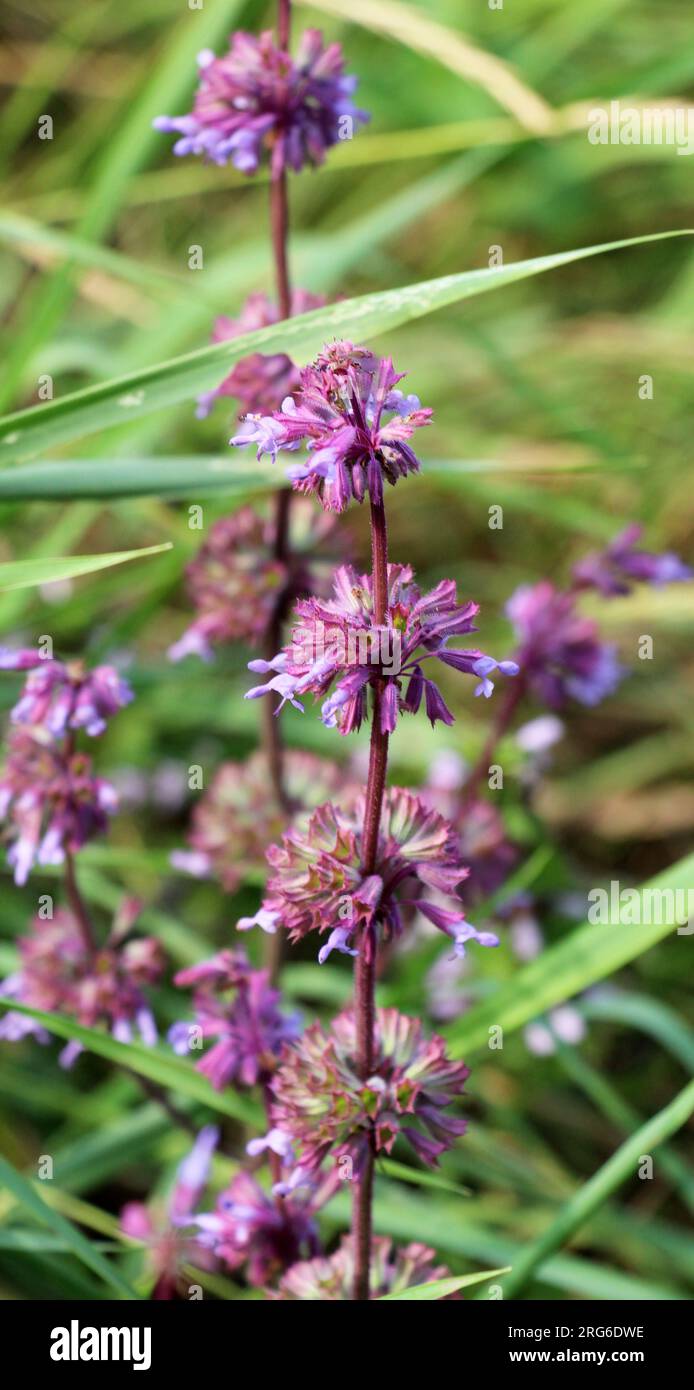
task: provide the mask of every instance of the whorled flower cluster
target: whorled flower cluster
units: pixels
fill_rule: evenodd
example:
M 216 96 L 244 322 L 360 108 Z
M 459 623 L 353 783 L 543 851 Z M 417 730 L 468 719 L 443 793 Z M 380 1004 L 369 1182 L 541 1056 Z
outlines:
M 281 993 L 270 986 L 268 970 L 252 970 L 244 953 L 225 950 L 212 958 L 178 972 L 174 981 L 180 987 L 193 987 L 194 1021 L 176 1023 L 169 1031 L 169 1040 L 180 1055 L 189 1055 L 210 1039 L 215 1043 L 197 1063 L 197 1069 L 208 1078 L 215 1089 L 220 1090 L 230 1084 L 246 1088 L 265 1082 L 271 1074 L 283 1044 L 296 1038 L 300 1030 L 298 1016 L 283 1014 L 279 1008 Z
M 142 987 L 157 983 L 165 964 L 160 943 L 153 936 L 124 940 L 136 920 L 140 904 L 127 899 L 115 920 L 111 934 L 103 946 L 90 947 L 77 920 L 70 910 L 58 908 L 51 919 L 35 918 L 30 933 L 19 941 L 21 968 L 0 985 L 1 995 L 47 1013 L 68 1015 L 86 1027 L 104 1024 L 118 1041 L 131 1042 L 136 1029 L 144 1043 L 152 1046 L 157 1040 L 157 1028 Z M 0 1038 L 14 1042 L 30 1034 L 47 1043 L 49 1036 L 45 1028 L 27 1015 L 11 1010 L 0 1022 Z M 61 1063 L 69 1067 L 82 1050 L 80 1043 L 69 1042 L 61 1054 Z
M 434 1167 L 440 1157 L 466 1129 L 466 1122 L 449 1110 L 462 1094 L 469 1070 L 463 1062 L 449 1059 L 442 1037 L 425 1038 L 420 1020 L 401 1015 L 395 1008 L 376 1010 L 373 1069 L 367 1079 L 360 1078 L 357 1061 L 357 1024 L 352 1010 L 340 1014 L 326 1031 L 318 1022 L 308 1027 L 299 1040 L 284 1050 L 281 1063 L 270 1084 L 274 1099 L 271 1109 L 272 1123 L 295 1144 L 300 1173 L 317 1174 L 329 1154 L 335 1164 L 348 1157 L 357 1175 L 369 1151 L 389 1154 L 397 1138 L 406 1139 L 423 1162 Z
M 169 648 L 168 657 L 175 662 L 192 655 L 211 662 L 216 648 L 238 642 L 259 645 L 278 614 L 283 614 L 299 596 L 324 591 L 327 586 L 324 572 L 329 554 L 332 524 L 304 503 L 293 511 L 290 542 L 278 556 L 276 547 L 277 523 L 248 506 L 214 522 L 201 548 L 186 569 L 187 590 L 196 614 L 183 635 Z M 320 547 L 329 542 L 323 558 Z
M 322 964 L 333 949 L 353 955 L 362 950 L 371 959 L 380 934 L 386 940 L 401 934 L 408 910 L 417 909 L 454 941 L 454 954 L 464 954 L 466 942 L 473 939 L 485 947 L 499 944 L 494 934 L 478 932 L 466 919 L 459 898 L 449 909 L 429 897 L 430 890 L 451 896 L 469 873 L 461 859 L 458 841 L 451 824 L 409 790 L 391 787 L 385 793 L 374 871 L 366 876 L 363 871 L 364 794 L 358 795 L 350 806 L 326 803 L 295 824 L 266 852 L 271 871 L 261 909 L 255 917 L 240 919 L 239 930 L 257 925 L 269 933 L 284 927 L 295 942 L 313 931 L 330 934 L 318 957 Z
M 282 594 L 286 590 L 289 574 L 287 562 L 273 558 L 273 523 L 260 515 L 250 507 L 245 507 L 216 521 L 196 556 L 187 566 L 186 575 L 188 594 L 196 611 L 194 619 L 183 635 L 169 649 L 169 658 L 177 661 L 194 654 L 207 662 L 213 659 L 215 647 L 243 640 L 254 645 L 262 639 Z
M 366 113 L 355 107 L 351 99 L 358 80 L 344 72 L 342 49 L 337 42 L 324 46 L 321 32 L 311 28 L 303 32 L 295 58 L 275 44 L 270 30 L 258 36 L 238 31 L 231 36 L 229 51 L 218 59 L 210 49 L 198 54 L 200 80 L 191 114 L 178 117 L 161 116 L 154 120 L 155 129 L 179 134 L 174 151 L 175 155 L 199 154 L 221 166 L 230 162 L 244 174 L 255 174 L 265 154 L 274 178 L 288 168 L 298 172 L 306 165 L 321 165 L 329 147 L 353 134 L 355 124 L 369 119 Z
M 237 446 L 256 445 L 259 459 L 266 453 L 274 460 L 280 450 L 296 451 L 304 442 L 309 453 L 306 462 L 289 466 L 287 475 L 295 489 L 318 498 L 326 510 L 343 512 L 351 498 L 361 503 L 368 494 L 374 502 L 382 501 L 384 480 L 394 486 L 398 479 L 419 470 L 419 461 L 408 441 L 417 429 L 430 423 L 432 412 L 413 395 L 406 396 L 396 387 L 405 374 L 395 372 L 391 359 L 380 359 L 368 350 L 340 340 L 326 347 L 315 362 L 300 371 L 300 388 L 269 415 L 249 415 L 231 443 Z
M 314 1181 L 303 1179 L 280 1197 L 265 1189 L 250 1172 L 238 1172 L 217 1198 L 214 1210 L 191 1217 L 186 1224 L 197 1227 L 196 1241 L 200 1249 L 214 1256 L 225 1270 L 234 1272 L 243 1267 L 250 1285 L 265 1287 L 276 1280 L 296 1262 L 314 1257 L 321 1251 L 316 1217 L 320 1208 L 333 1194 L 339 1180 L 334 1175 Z M 285 1149 L 285 1155 L 280 1161 L 280 1171 L 289 1178 L 292 1162 L 289 1151 Z
M 64 662 L 44 656 L 39 649 L 29 648 L 18 649 L 0 648 L 0 670 L 29 671 L 20 699 L 11 711 L 11 722 L 25 726 L 40 726 L 55 739 L 62 738 L 70 732 L 84 730 L 89 736 L 98 736 L 105 731 L 108 719 L 133 700 L 133 692 L 128 684 L 112 666 L 100 666 L 89 671 L 81 660 Z
M 331 1255 L 323 1255 L 293 1265 L 282 1277 L 276 1290 L 267 1290 L 269 1300 L 290 1301 L 352 1301 L 353 1295 L 355 1262 L 352 1237 L 343 1236 L 337 1249 Z M 370 1268 L 370 1298 L 375 1299 L 448 1277 L 451 1272 L 443 1265 L 437 1265 L 435 1252 L 424 1244 L 412 1243 L 395 1249 L 389 1237 L 375 1237 L 372 1241 Z M 457 1299 L 460 1295 L 448 1295 Z
M 393 732 L 401 712 L 416 713 L 423 702 L 432 727 L 438 720 L 450 725 L 455 721 L 435 681 L 425 673 L 424 663 L 432 659 L 458 672 L 475 676 L 478 682 L 474 694 L 489 697 L 495 687 L 490 674 L 496 670 L 511 677 L 519 672 L 516 661 L 497 661 L 480 650 L 449 648 L 450 639 L 477 631 L 473 621 L 480 608 L 475 602 L 458 603 L 455 582 L 443 579 L 433 590 L 423 595 L 415 582 L 411 566 L 388 565 L 388 598 L 384 624 L 375 622 L 373 581 L 370 575 L 357 573 L 352 566 L 340 566 L 335 574 L 333 599 L 310 598 L 298 602 L 290 643 L 272 661 L 255 660 L 248 664 L 254 673 L 274 673 L 267 682 L 246 692 L 246 699 L 273 693 L 302 710 L 300 697 L 311 692 L 319 697 L 333 691 L 322 707 L 322 721 L 345 735 L 360 727 L 367 712 L 367 690 L 376 682 L 380 690 L 380 720 L 382 732 Z
M 235 891 L 250 868 L 265 869 L 265 854 L 270 844 L 279 839 L 286 824 L 286 812 L 278 805 L 265 754 L 258 750 L 242 762 L 224 762 L 218 768 L 211 782 L 194 806 L 188 836 L 189 850 L 175 851 L 171 858 L 174 865 L 199 877 L 215 876 L 228 893 Z M 285 755 L 283 766 L 287 797 L 296 815 L 332 797 L 356 795 L 356 788 L 337 764 L 310 753 L 290 749 Z
M 208 1180 L 212 1159 L 218 1140 L 218 1130 L 213 1126 L 206 1126 L 197 1137 L 191 1150 L 178 1167 L 172 1193 L 165 1207 L 157 1200 L 148 1204 L 138 1201 L 129 1201 L 120 1211 L 120 1227 L 125 1235 L 140 1242 L 145 1248 L 147 1265 L 155 1281 L 150 1298 L 157 1301 L 185 1298 L 189 1293 L 191 1280 L 185 1269 L 186 1264 L 207 1270 L 215 1270 L 217 1262 L 212 1252 L 204 1249 L 193 1234 L 184 1232 L 182 1228 L 190 1223 L 195 1207 L 200 1199 Z
M 66 852 L 74 853 L 96 835 L 103 833 L 117 804 L 116 792 L 109 782 L 94 775 L 91 757 L 86 754 L 69 750 L 41 727 L 16 728 L 9 737 L 7 756 L 0 780 L 0 819 L 7 821 L 5 837 L 10 842 L 7 854 L 17 886 L 25 883 L 34 864 L 51 865 L 63 862 Z
M 206 418 L 217 399 L 233 397 L 239 402 L 240 412 L 263 415 L 279 408 L 285 398 L 297 392 L 300 386 L 300 373 L 290 357 L 284 353 L 266 354 L 255 352 L 237 362 L 218 387 L 198 397 L 197 418 Z M 219 316 L 214 323 L 212 343 L 230 341 L 238 337 L 270 326 L 280 321 L 281 317 L 278 307 L 262 292 L 254 292 L 248 296 L 238 317 Z M 291 294 L 291 316 L 295 317 L 326 304 L 325 297 L 298 288 Z

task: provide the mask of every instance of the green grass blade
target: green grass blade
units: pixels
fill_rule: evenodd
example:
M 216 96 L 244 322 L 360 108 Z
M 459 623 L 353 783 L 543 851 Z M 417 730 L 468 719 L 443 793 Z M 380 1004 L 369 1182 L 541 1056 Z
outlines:
M 678 1130 L 688 1119 L 694 1110 L 694 1080 L 674 1100 L 633 1134 L 563 1207 L 538 1240 L 528 1246 L 515 1263 L 511 1274 L 505 1282 L 504 1291 L 506 1297 L 517 1297 L 531 1276 L 540 1269 L 547 1258 L 567 1242 L 621 1184 L 636 1173 L 641 1155 L 648 1154 L 659 1144 Z
M 0 591 L 11 591 L 81 576 L 172 549 L 172 542 L 162 544 L 137 550 L 88 555 L 22 560 L 0 564 Z
M 47 1226 L 58 1237 L 64 1240 L 73 1254 L 121 1296 L 135 1301 L 139 1296 L 121 1275 L 70 1221 L 44 1202 L 33 1184 L 0 1155 L 0 1181 L 17 1200 L 42 1224 Z
M 557 1004 L 574 996 L 587 987 L 608 976 L 674 931 L 674 925 L 638 924 L 585 925 L 569 934 L 566 939 L 548 949 L 526 966 L 509 982 L 471 1010 L 447 1031 L 455 1056 L 488 1043 L 490 1027 L 501 1026 L 507 1033 L 519 1027 Z M 637 891 L 654 890 L 686 891 L 691 885 L 694 872 L 694 854 L 650 880 Z
M 88 1050 L 119 1066 L 143 1076 L 173 1092 L 185 1095 L 219 1112 L 250 1124 L 257 1124 L 261 1113 L 257 1106 L 229 1088 L 222 1092 L 215 1091 L 206 1078 L 190 1064 L 172 1054 L 136 1043 L 122 1044 L 109 1034 L 92 1028 L 87 1028 L 66 1017 L 37 1010 L 15 1001 L 0 998 L 0 1007 L 26 1014 L 38 1020 L 50 1033 L 62 1038 L 79 1042 Z
M 433 1301 L 442 1299 L 460 1290 L 500 1276 L 509 1272 L 509 1266 L 460 1276 L 451 1276 L 382 1296 L 378 1301 Z
M 62 443 L 184 401 L 216 385 L 234 363 L 254 352 L 269 354 L 285 352 L 301 363 L 319 351 L 324 342 L 337 336 L 361 342 L 413 320 L 469 298 L 599 254 L 691 234 L 689 230 L 677 230 L 580 248 L 511 264 L 468 271 L 339 302 L 283 322 L 179 357 L 10 415 L 0 421 L 0 462 L 6 463 L 31 458 Z
M 0 501 L 109 499 L 158 496 L 173 499 L 221 494 L 229 501 L 229 510 L 250 496 L 283 486 L 286 481 L 281 466 L 266 466 L 255 462 L 250 466 L 231 448 L 226 455 L 136 456 L 74 459 L 28 464 L 0 472 Z M 499 475 L 517 472 L 517 467 L 501 460 L 472 459 L 426 462 L 422 481 L 435 482 L 456 489 L 478 475 L 491 479 L 497 488 Z M 535 471 L 552 473 L 595 471 L 595 465 L 568 463 L 565 468 L 541 461 Z M 574 501 L 566 511 L 574 530 L 582 518 L 578 505 Z M 594 534 L 596 510 L 585 521 Z M 535 493 L 531 493 L 526 507 L 536 512 Z M 614 519 L 609 524 L 609 535 L 614 532 Z

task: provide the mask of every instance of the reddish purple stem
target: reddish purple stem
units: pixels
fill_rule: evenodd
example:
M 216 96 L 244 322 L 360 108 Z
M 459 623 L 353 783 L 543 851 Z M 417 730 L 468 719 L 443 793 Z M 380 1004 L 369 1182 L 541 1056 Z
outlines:
M 382 692 L 380 684 L 375 684 L 363 837 L 363 871 L 365 875 L 373 873 L 377 860 L 379 833 L 386 779 L 389 735 L 381 729 L 380 715 Z M 376 977 L 376 941 L 363 935 L 355 967 L 355 1011 L 357 1027 L 357 1065 L 360 1077 L 366 1081 L 374 1068 L 375 981 Z M 352 1221 L 355 1267 L 353 1296 L 355 1301 L 367 1301 L 370 1296 L 370 1269 L 372 1230 L 372 1204 L 374 1169 L 374 1151 L 371 1145 L 355 1185 Z M 385 624 L 388 602 L 388 567 L 386 519 L 384 504 L 371 502 L 372 569 L 375 623 Z

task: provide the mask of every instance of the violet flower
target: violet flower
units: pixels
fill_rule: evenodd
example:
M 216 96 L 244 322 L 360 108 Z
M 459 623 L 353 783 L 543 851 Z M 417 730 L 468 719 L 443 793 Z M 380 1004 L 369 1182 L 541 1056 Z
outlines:
M 169 1040 L 180 1055 L 189 1054 L 191 1026 L 202 1040 L 214 1039 L 214 1045 L 197 1064 L 197 1070 L 207 1076 L 215 1089 L 220 1090 L 229 1084 L 248 1087 L 267 1079 L 273 1070 L 282 1045 L 298 1036 L 300 1029 L 297 1015 L 287 1016 L 279 1010 L 280 992 L 270 987 L 268 970 L 252 970 L 243 952 L 224 950 L 211 959 L 178 972 L 173 982 L 182 987 L 193 986 L 194 1025 L 184 1022 L 175 1024 L 169 1032 Z
M 237 446 L 256 444 L 258 459 L 268 453 L 274 462 L 280 450 L 295 451 L 305 442 L 308 450 L 307 461 L 289 467 L 286 474 L 296 490 L 317 496 L 326 510 L 343 512 L 351 497 L 361 503 L 367 493 L 375 503 L 383 499 L 383 479 L 392 485 L 407 474 L 419 471 L 419 461 L 408 442 L 416 429 L 429 423 L 433 412 L 412 395 L 406 397 L 397 387 L 404 374 L 395 373 L 391 359 L 380 359 L 369 351 L 345 341 L 326 346 L 315 362 L 300 372 L 300 390 L 285 399 L 281 408 L 266 416 L 250 414 L 230 443 Z
M 30 933 L 19 941 L 21 968 L 3 982 L 0 991 L 4 996 L 45 1012 L 67 1014 L 88 1028 L 104 1024 L 118 1041 L 131 1042 L 135 1029 L 146 1046 L 157 1042 L 156 1024 L 142 987 L 156 983 L 164 969 L 160 943 L 151 937 L 123 941 L 124 932 L 130 930 L 140 906 L 132 900 L 127 900 L 106 943 L 92 950 L 88 948 L 78 922 L 68 909 L 57 909 L 52 919 L 35 918 Z M 0 1038 L 15 1042 L 30 1032 L 44 1043 L 49 1039 L 44 1028 L 22 1015 L 11 1011 L 0 1020 Z M 61 1052 L 60 1059 L 62 1066 L 70 1066 L 83 1049 L 80 1044 L 71 1042 Z
M 109 816 L 116 810 L 116 795 L 113 787 L 106 781 L 93 775 L 91 759 L 85 754 L 63 751 L 40 725 L 31 729 L 17 728 L 10 735 L 6 762 L 0 778 L 0 818 L 8 821 L 7 834 L 11 842 L 7 857 L 18 886 L 25 884 L 33 864 L 55 864 L 63 862 L 66 851 L 75 852 L 90 839 L 106 830 Z
M 256 673 L 276 673 L 264 684 L 250 689 L 244 698 L 254 699 L 272 692 L 302 710 L 300 696 L 310 692 L 321 696 L 333 691 L 322 707 L 322 721 L 345 735 L 359 728 L 366 714 L 367 688 L 376 681 L 381 689 L 380 715 L 382 732 L 393 732 L 400 712 L 416 713 L 423 701 L 432 726 L 439 720 L 449 725 L 454 722 L 436 683 L 426 672 L 425 663 L 433 659 L 454 670 L 477 677 L 476 695 L 490 696 L 495 686 L 490 676 L 495 669 L 506 675 L 518 674 L 516 661 L 498 661 L 477 649 L 457 649 L 447 646 L 451 638 L 477 631 L 473 621 L 480 608 L 474 601 L 458 605 L 455 582 L 445 579 L 424 596 L 413 581 L 412 567 L 391 564 L 388 568 L 388 606 L 385 625 L 374 623 L 372 577 L 341 565 L 334 576 L 334 599 L 300 599 L 295 608 L 297 620 L 288 646 L 271 661 L 253 660 L 248 667 Z
M 11 719 L 16 724 L 41 727 L 54 738 L 61 738 L 70 731 L 84 729 L 89 736 L 98 736 L 105 731 L 109 719 L 134 699 L 132 689 L 112 666 L 99 666 L 89 672 L 81 661 L 64 662 L 43 657 L 38 649 L 14 649 L 0 648 L 0 670 L 30 671 L 20 698 L 11 711 Z
M 634 583 L 645 582 L 660 587 L 672 582 L 686 581 L 694 577 L 694 571 L 672 552 L 659 554 L 637 549 L 637 543 L 641 537 L 643 528 L 639 524 L 633 523 L 628 526 L 602 551 L 588 556 L 574 566 L 573 573 L 578 588 L 596 587 L 604 596 L 628 595 Z
M 467 941 L 476 940 L 481 946 L 497 946 L 498 940 L 492 933 L 479 932 L 467 922 L 458 898 L 446 909 L 429 896 L 431 890 L 451 896 L 469 872 L 461 860 L 457 838 L 451 825 L 410 791 L 391 787 L 386 790 L 374 873 L 364 876 L 362 865 L 364 798 L 361 794 L 350 806 L 325 804 L 285 832 L 280 845 L 272 845 L 266 855 L 271 868 L 266 897 L 256 918 L 243 919 L 238 925 L 241 930 L 257 925 L 271 931 L 283 925 L 294 943 L 312 931 L 330 934 L 318 957 L 322 964 L 333 949 L 349 954 L 364 950 L 371 959 L 380 932 L 387 940 L 402 933 L 407 913 L 418 910 L 454 942 L 454 954 L 464 954 Z
M 251 1286 L 262 1287 L 277 1279 L 285 1270 L 298 1261 L 316 1256 L 320 1249 L 316 1217 L 317 1211 L 334 1192 L 339 1179 L 336 1175 L 294 1186 L 290 1195 L 282 1200 L 264 1189 L 250 1173 L 239 1172 L 218 1198 L 214 1210 L 189 1218 L 197 1229 L 197 1242 L 201 1249 L 210 1251 L 231 1273 L 245 1266 L 246 1276 Z M 283 1161 L 283 1171 L 288 1172 L 293 1160 L 289 1153 Z
M 625 673 L 617 659 L 615 647 L 601 642 L 597 625 L 576 611 L 576 594 L 557 590 L 549 581 L 541 581 L 533 586 L 523 586 L 516 590 L 507 604 L 506 611 L 514 627 L 519 645 L 515 654 L 522 669 L 523 679 L 538 698 L 552 709 L 561 709 L 568 697 L 588 706 L 594 706 L 614 691 Z
M 355 123 L 368 120 L 367 114 L 355 107 L 351 99 L 358 79 L 344 73 L 342 49 L 336 42 L 324 47 L 321 32 L 311 28 L 303 33 L 295 59 L 274 44 L 272 32 L 266 31 L 258 37 L 244 32 L 233 33 L 228 53 L 218 59 L 209 49 L 198 54 L 200 78 L 191 114 L 180 117 L 159 116 L 153 123 L 157 130 L 177 132 L 180 137 L 174 146 L 174 155 L 199 154 L 221 166 L 231 161 L 240 172 L 254 175 L 267 152 L 273 178 L 290 168 L 298 172 L 306 165 L 321 165 L 327 149 L 342 139 L 351 137 Z
M 213 1254 L 201 1246 L 194 1235 L 183 1234 L 181 1227 L 192 1219 L 193 1212 L 207 1183 L 214 1151 L 220 1132 L 213 1126 L 205 1126 L 197 1137 L 192 1149 L 179 1165 L 173 1190 L 164 1211 L 157 1202 L 150 1204 L 133 1201 L 126 1203 L 119 1214 L 122 1232 L 145 1245 L 149 1265 L 155 1281 L 150 1299 L 160 1301 L 185 1297 L 191 1280 L 184 1270 L 186 1265 L 195 1264 L 206 1270 L 215 1270 L 217 1262 Z

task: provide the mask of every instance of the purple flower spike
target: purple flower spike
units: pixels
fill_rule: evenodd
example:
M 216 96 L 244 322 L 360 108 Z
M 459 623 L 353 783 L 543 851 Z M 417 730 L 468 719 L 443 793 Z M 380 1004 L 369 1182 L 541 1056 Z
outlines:
M 637 524 L 631 524 L 612 541 L 604 551 L 588 556 L 574 567 L 573 574 L 578 588 L 594 587 L 607 597 L 628 594 L 635 582 L 651 583 L 654 587 L 661 587 L 669 583 L 686 581 L 694 578 L 694 571 L 675 554 L 670 552 L 660 555 L 636 548 L 642 533 L 642 527 Z
M 299 171 L 306 165 L 321 165 L 328 148 L 342 139 L 351 138 L 356 124 L 368 120 L 367 114 L 355 107 L 351 99 L 357 80 L 344 73 L 342 50 L 337 42 L 324 47 L 321 33 L 311 28 L 303 33 L 295 59 L 275 45 L 270 30 L 257 37 L 240 31 L 232 36 L 228 53 L 219 59 L 208 49 L 198 56 L 200 79 L 192 113 L 181 117 L 160 116 L 153 122 L 155 129 L 180 135 L 173 149 L 176 155 L 196 154 L 222 166 L 231 161 L 242 174 L 254 175 L 267 153 L 274 178 L 288 168 Z

